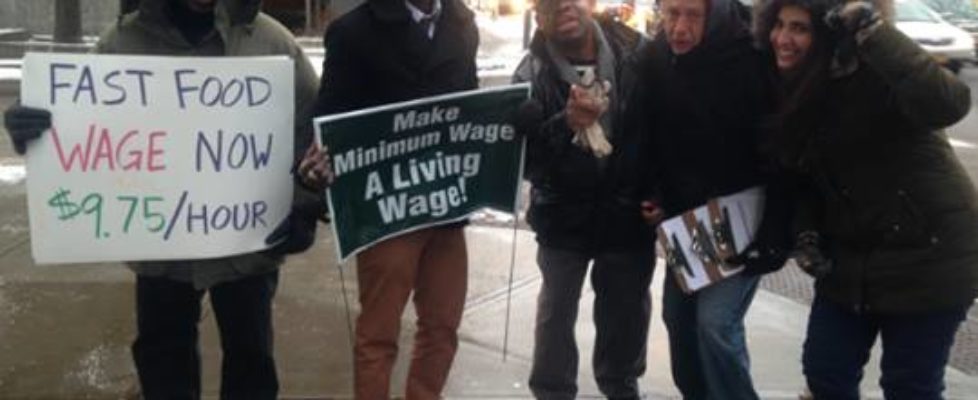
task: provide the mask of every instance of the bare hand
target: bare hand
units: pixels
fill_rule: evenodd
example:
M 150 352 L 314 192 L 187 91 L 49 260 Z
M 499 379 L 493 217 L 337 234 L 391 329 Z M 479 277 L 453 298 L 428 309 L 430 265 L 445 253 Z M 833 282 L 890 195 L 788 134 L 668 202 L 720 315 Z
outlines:
M 577 85 L 572 85 L 570 91 L 565 110 L 567 123 L 570 128 L 575 131 L 583 130 L 596 122 L 602 113 L 603 109 L 597 100 L 592 97 L 586 90 Z
M 334 179 L 334 175 L 331 168 L 330 157 L 325 147 L 310 146 L 307 150 L 300 162 L 297 173 L 303 184 L 317 190 L 322 190 L 331 185 Z

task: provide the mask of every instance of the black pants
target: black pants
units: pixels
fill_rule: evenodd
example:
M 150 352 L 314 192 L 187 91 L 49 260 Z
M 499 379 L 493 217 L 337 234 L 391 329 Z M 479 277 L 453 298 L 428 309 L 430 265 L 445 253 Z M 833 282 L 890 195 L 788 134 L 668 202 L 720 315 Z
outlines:
M 138 337 L 131 347 L 144 398 L 148 400 L 161 399 L 199 399 L 201 389 L 200 354 L 198 348 L 198 325 L 201 315 L 201 300 L 205 291 L 195 289 L 192 284 L 168 279 L 138 276 L 136 289 Z M 223 355 L 222 366 L 221 399 L 273 399 L 277 396 L 278 384 L 273 356 L 273 335 L 271 317 L 271 302 L 276 290 L 278 271 L 220 284 L 209 288 L 211 302 L 220 332 Z
M 576 398 L 579 355 L 574 333 L 582 287 L 591 263 L 591 285 L 594 290 L 593 319 L 596 332 L 592 363 L 595 378 L 602 393 L 610 398 L 639 398 L 638 379 L 644 374 L 646 366 L 646 349 L 650 319 L 651 301 L 649 290 L 654 266 L 654 254 L 651 246 L 641 251 L 603 253 L 593 256 L 578 252 L 541 246 L 538 251 L 537 259 L 543 280 L 538 300 L 533 361 L 529 384 L 535 398 L 550 400 L 572 400 Z

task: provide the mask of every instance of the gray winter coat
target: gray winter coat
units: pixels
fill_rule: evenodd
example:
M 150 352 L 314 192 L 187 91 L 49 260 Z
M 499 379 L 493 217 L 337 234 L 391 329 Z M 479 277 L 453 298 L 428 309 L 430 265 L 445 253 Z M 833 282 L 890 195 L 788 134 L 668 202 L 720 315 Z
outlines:
M 295 131 L 296 157 L 300 157 L 311 139 L 311 109 L 316 95 L 317 77 L 308 60 L 290 32 L 266 14 L 259 12 L 260 1 L 239 1 L 217 0 L 215 11 L 216 33 L 204 38 L 200 44 L 194 45 L 188 42 L 170 22 L 165 14 L 165 0 L 142 0 L 137 11 L 123 17 L 102 36 L 96 47 L 96 53 L 111 54 L 193 56 L 253 56 L 288 55 L 295 61 L 295 109 L 283 112 L 295 112 Z M 129 263 L 130 268 L 142 276 L 166 277 L 177 281 L 190 282 L 200 290 L 216 284 L 276 270 L 283 260 L 283 256 L 265 251 L 216 259 Z M 316 207 L 317 200 L 314 195 L 297 187 L 294 196 L 293 209 Z

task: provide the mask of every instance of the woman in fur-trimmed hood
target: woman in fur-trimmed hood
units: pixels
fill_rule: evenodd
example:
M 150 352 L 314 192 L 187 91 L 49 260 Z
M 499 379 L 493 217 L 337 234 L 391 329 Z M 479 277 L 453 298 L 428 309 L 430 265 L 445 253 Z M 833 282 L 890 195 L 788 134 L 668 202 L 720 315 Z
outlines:
M 929 55 L 882 17 L 878 6 L 865 2 L 844 2 L 829 0 L 768 0 L 757 8 L 755 33 L 780 89 L 779 110 L 765 149 L 786 168 L 799 173 L 811 182 L 811 194 L 799 212 L 796 261 L 818 278 L 802 362 L 809 386 L 816 399 L 857 399 L 862 370 L 877 336 L 881 336 L 884 350 L 881 385 L 887 398 L 942 399 L 944 369 L 955 334 L 978 292 L 978 202 L 973 185 L 955 155 L 942 129 L 960 121 L 970 109 L 970 89 L 934 61 Z

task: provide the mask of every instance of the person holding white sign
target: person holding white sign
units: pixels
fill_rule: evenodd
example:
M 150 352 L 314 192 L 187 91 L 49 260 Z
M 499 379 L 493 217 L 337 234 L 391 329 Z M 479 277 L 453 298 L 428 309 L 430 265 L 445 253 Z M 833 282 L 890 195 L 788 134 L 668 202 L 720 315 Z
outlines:
M 392 366 L 397 356 L 401 318 L 406 304 L 412 297 L 418 316 L 417 329 L 406 391 L 406 399 L 438 399 L 445 384 L 458 344 L 457 330 L 461 321 L 467 282 L 467 255 L 462 223 L 450 223 L 408 232 L 382 241 L 357 254 L 357 271 L 361 312 L 356 322 L 354 357 L 355 397 L 359 399 L 385 399 L 389 397 Z M 326 53 L 316 115 L 325 115 L 477 88 L 475 57 L 478 44 L 478 33 L 472 12 L 459 0 L 369 0 L 332 23 L 326 33 L 324 41 Z M 299 175 L 315 184 L 324 175 L 307 163 Z
M 670 218 L 679 215 L 689 237 L 708 238 L 702 219 L 686 211 L 700 208 L 708 216 L 710 202 L 716 210 L 716 200 L 754 187 L 767 185 L 762 216 L 750 243 L 737 255 L 731 256 L 711 239 L 687 242 L 700 244 L 697 263 L 720 263 L 743 270 L 729 275 L 719 274 L 712 284 L 687 295 L 674 273 L 667 274 L 663 297 L 663 318 L 669 334 L 673 380 L 686 399 L 757 400 L 758 395 L 752 383 L 744 320 L 758 286 L 759 275 L 776 270 L 784 265 L 790 240 L 788 207 L 771 179 L 771 170 L 758 149 L 763 119 L 770 111 L 770 90 L 764 78 L 760 55 L 753 47 L 747 20 L 748 12 L 738 0 L 661 0 L 662 34 L 655 39 L 653 56 L 643 68 L 649 80 L 644 86 L 650 93 L 649 117 L 653 128 L 661 208 Z M 684 268 L 686 256 L 669 257 L 669 269 L 688 275 L 692 269 Z
M 271 247 L 264 251 L 223 258 L 176 261 L 134 262 L 128 264 L 136 273 L 136 307 L 138 334 L 132 349 L 144 399 L 200 399 L 201 379 L 198 334 L 202 297 L 208 292 L 219 328 L 223 353 L 221 399 L 275 399 L 278 393 L 278 382 L 273 355 L 272 341 L 271 304 L 278 282 L 278 268 L 285 254 L 304 250 L 312 244 L 320 201 L 310 192 L 296 190 L 291 214 L 266 241 Z M 195 56 L 286 55 L 294 61 L 295 109 L 281 109 L 295 118 L 294 142 L 296 155 L 303 154 L 311 139 L 309 111 L 315 96 L 315 73 L 293 36 L 283 27 L 268 16 L 259 12 L 260 0 L 142 0 L 135 12 L 125 15 L 102 36 L 95 51 L 102 54 Z M 42 135 L 51 125 L 51 115 L 47 111 L 16 106 L 5 112 L 5 124 L 19 153 L 28 149 L 28 143 Z

